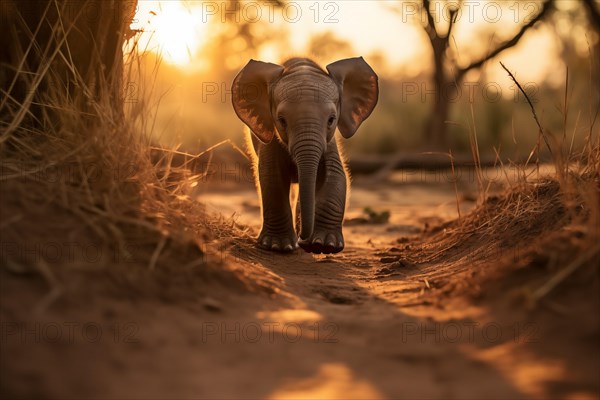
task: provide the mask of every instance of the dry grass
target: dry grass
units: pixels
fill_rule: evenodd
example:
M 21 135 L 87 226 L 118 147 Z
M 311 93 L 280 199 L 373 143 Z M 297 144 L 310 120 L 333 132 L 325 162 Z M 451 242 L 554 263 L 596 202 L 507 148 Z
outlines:
M 152 127 L 154 108 L 146 102 L 150 93 L 138 93 L 135 103 L 128 104 L 124 111 L 116 105 L 114 83 L 89 79 L 79 73 L 78 67 L 72 60 L 69 45 L 62 38 L 69 25 L 59 17 L 54 23 L 46 48 L 40 48 L 33 39 L 27 48 L 14 47 L 18 61 L 11 76 L 3 76 L 0 139 L 1 175 L 0 224 L 2 269 L 17 274 L 35 273 L 42 276 L 51 288 L 42 308 L 59 296 L 66 274 L 75 270 L 114 271 L 128 281 L 131 288 L 146 270 L 153 270 L 156 276 L 163 277 L 175 268 L 181 276 L 197 275 L 206 279 L 219 278 L 224 284 L 244 287 L 248 282 L 224 268 L 217 252 L 208 244 L 214 236 L 208 224 L 213 224 L 200 205 L 190 199 L 189 193 L 197 178 L 185 166 L 173 167 L 172 159 L 176 152 L 167 152 L 158 157 L 153 153 L 149 139 L 139 133 Z M 117 62 L 107 76 L 117 76 L 125 71 L 125 81 L 136 83 L 139 88 L 151 88 L 153 82 L 140 82 L 138 51 L 133 51 L 126 60 L 123 67 Z M 65 65 L 71 78 L 66 82 L 52 66 Z M 41 60 L 38 66 L 27 64 L 33 53 Z M 66 86 L 73 82 L 77 83 L 76 90 Z M 131 45 L 138 46 L 133 36 Z M 31 40 L 36 32 L 29 32 Z
M 600 256 L 600 141 L 594 130 L 595 118 L 591 117 L 585 135 L 584 148 L 574 150 L 573 141 L 579 122 L 579 116 L 570 140 L 565 130 L 562 137 L 557 138 L 543 128 L 538 119 L 534 106 L 530 101 L 533 117 L 538 125 L 539 133 L 552 160 L 554 172 L 546 176 L 541 176 L 537 160 L 533 169 L 529 167 L 529 161 L 538 159 L 542 149 L 539 141 L 525 164 L 512 166 L 519 170 L 517 180 L 506 179 L 504 190 L 491 195 L 479 167 L 476 175 L 480 202 L 473 211 L 434 229 L 403 253 L 410 262 L 424 266 L 435 266 L 440 276 L 458 274 L 464 278 L 449 279 L 452 283 L 446 291 L 480 292 L 482 279 L 489 281 L 498 280 L 509 271 L 526 270 L 544 271 L 517 291 L 525 295 L 528 305 L 536 304 L 550 294 L 576 272 L 582 269 L 589 282 L 596 281 Z M 472 152 L 477 165 L 479 149 L 473 127 L 470 131 Z M 565 126 L 568 118 L 568 97 L 566 93 L 563 108 Z M 514 76 L 508 72 L 517 85 L 521 87 Z

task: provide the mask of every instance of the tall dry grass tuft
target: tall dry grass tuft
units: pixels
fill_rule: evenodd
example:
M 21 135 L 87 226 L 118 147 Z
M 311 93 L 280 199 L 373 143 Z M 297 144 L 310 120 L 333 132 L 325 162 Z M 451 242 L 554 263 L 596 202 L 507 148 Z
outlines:
M 498 279 L 511 271 L 529 271 L 534 278 L 521 288 L 515 288 L 519 295 L 524 295 L 527 304 L 534 306 L 540 302 L 550 303 L 546 297 L 579 271 L 583 279 L 582 293 L 589 293 L 599 284 L 598 271 L 600 264 L 600 146 L 598 131 L 595 127 L 598 105 L 590 105 L 588 126 L 582 126 L 580 112 L 577 116 L 572 132 L 568 132 L 569 110 L 569 77 L 565 76 L 565 95 L 560 109 L 565 126 L 559 138 L 543 127 L 533 104 L 513 74 L 503 66 L 527 100 L 539 129 L 539 140 L 524 163 L 504 165 L 499 150 L 495 149 L 499 167 L 505 178 L 502 188 L 490 193 L 491 183 L 499 183 L 494 180 L 486 181 L 484 172 L 479 162 L 479 147 L 475 125 L 475 116 L 471 107 L 468 131 L 474 163 L 476 170 L 474 175 L 479 193 L 479 204 L 468 214 L 458 214 L 458 218 L 433 229 L 403 252 L 410 263 L 423 266 L 425 272 L 434 265 L 436 277 L 453 282 L 444 290 L 480 293 L 483 279 L 491 283 L 505 281 L 512 283 L 512 279 Z M 584 145 L 580 148 L 574 148 L 576 134 L 585 135 Z M 542 159 L 550 159 L 549 165 L 539 165 Z M 449 279 L 450 274 L 465 277 Z M 461 206 L 457 196 L 457 210 Z
M 500 166 L 506 175 L 505 191 L 490 196 L 482 181 L 481 168 L 478 164 L 478 147 L 474 130 L 469 130 L 477 172 L 478 186 L 482 203 L 467 215 L 446 225 L 443 230 L 426 239 L 426 243 L 414 253 L 421 262 L 443 262 L 462 266 L 467 259 L 469 264 L 494 269 L 512 268 L 543 267 L 549 273 L 542 279 L 524 291 L 530 304 L 537 304 L 577 271 L 586 267 L 588 276 L 597 277 L 600 255 L 600 140 L 594 128 L 596 115 L 591 110 L 599 105 L 590 106 L 590 117 L 589 126 L 585 128 L 585 145 L 579 149 L 574 148 L 573 143 L 580 124 L 579 113 L 570 138 L 567 129 L 569 106 L 569 78 L 567 69 L 564 103 L 559 111 L 563 114 L 564 128 L 563 134 L 557 137 L 543 127 L 537 116 L 536 109 L 514 75 L 502 64 L 504 68 L 525 97 L 531 108 L 532 115 L 539 129 L 539 141 L 524 164 L 512 166 L 517 169 L 517 179 L 510 179 L 504 165 Z M 539 155 L 544 149 L 539 144 L 544 144 L 550 157 L 551 173 L 544 175 L 540 173 Z M 533 159 L 537 160 L 533 169 L 528 164 Z
M 0 201 L 2 255 L 2 265 L 8 272 L 19 273 L 38 272 L 56 289 L 57 275 L 68 266 L 101 268 L 143 266 L 149 269 L 180 267 L 187 264 L 195 268 L 205 266 L 211 261 L 204 241 L 209 235 L 208 218 L 198 204 L 190 200 L 189 193 L 195 182 L 194 176 L 184 167 L 172 167 L 172 153 L 158 159 L 153 155 L 149 139 L 138 132 L 150 130 L 153 123 L 152 105 L 147 101 L 152 82 L 143 81 L 140 65 L 137 38 L 125 22 L 117 34 L 119 41 L 111 47 L 102 18 L 115 18 L 114 14 L 100 15 L 96 31 L 90 31 L 89 21 L 81 22 L 82 14 L 68 9 L 72 2 L 52 1 L 39 10 L 39 18 L 33 25 L 13 2 L 4 16 L 13 20 L 13 40 L 10 62 L 3 65 L 2 86 L 0 146 L 2 195 Z M 131 50 L 122 62 L 122 43 L 126 39 Z M 122 10 L 122 19 L 130 14 Z M 101 9 L 110 8 L 103 2 Z M 110 2 L 114 6 L 122 2 Z

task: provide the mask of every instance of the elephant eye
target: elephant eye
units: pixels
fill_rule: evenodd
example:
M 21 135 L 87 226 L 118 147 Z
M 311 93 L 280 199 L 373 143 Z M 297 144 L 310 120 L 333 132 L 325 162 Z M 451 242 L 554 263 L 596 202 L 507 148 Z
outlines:
M 335 115 L 333 115 L 329 117 L 327 124 L 330 129 L 334 123 L 336 118 Z
M 284 117 L 280 116 L 279 118 L 278 116 L 278 121 L 283 128 L 286 128 L 287 126 L 287 122 Z

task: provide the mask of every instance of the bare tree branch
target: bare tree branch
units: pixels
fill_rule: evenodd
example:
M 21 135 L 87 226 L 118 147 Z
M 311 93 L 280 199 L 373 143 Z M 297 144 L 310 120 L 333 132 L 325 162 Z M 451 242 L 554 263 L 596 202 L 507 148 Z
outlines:
M 584 6 L 589 15 L 590 21 L 595 28 L 596 30 L 600 31 L 600 11 L 595 4 L 594 0 L 583 0 Z
M 460 0 L 456 8 L 451 8 L 449 12 L 449 25 L 446 36 L 447 42 L 449 42 L 449 39 L 452 33 L 452 30 L 457 20 L 459 11 L 462 7 L 464 1 Z
M 448 39 L 451 35 L 454 24 L 458 15 L 458 9 L 452 9 L 454 10 L 450 10 L 449 19 L 449 25 L 448 30 L 446 35 L 446 39 Z M 446 41 L 448 42 L 450 40 L 448 40 Z
M 549 11 L 554 5 L 555 0 L 548 0 L 543 3 L 542 10 L 528 23 L 522 26 L 520 30 L 510 39 L 501 44 L 495 49 L 478 60 L 474 61 L 464 68 L 458 68 L 456 77 L 458 82 L 469 70 L 480 68 L 484 63 L 498 55 L 502 52 L 516 45 L 524 34 L 539 21 L 542 20 Z
M 430 10 L 430 1 L 428 0 L 423 0 L 423 7 L 426 12 L 427 18 L 427 22 L 424 28 L 432 42 L 437 38 L 439 37 L 436 30 L 434 18 Z

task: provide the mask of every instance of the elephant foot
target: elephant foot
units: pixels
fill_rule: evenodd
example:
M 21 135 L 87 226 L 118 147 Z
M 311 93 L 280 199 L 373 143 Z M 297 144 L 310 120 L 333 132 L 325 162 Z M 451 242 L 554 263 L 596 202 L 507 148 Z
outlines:
M 286 253 L 291 252 L 298 248 L 297 237 L 293 231 L 284 234 L 271 232 L 267 230 L 263 230 L 260 234 L 258 238 L 257 244 L 259 248 L 266 250 Z
M 316 228 L 310 238 L 306 240 L 300 239 L 298 245 L 308 253 L 322 254 L 331 254 L 341 252 L 344 248 L 344 241 L 341 229 L 324 229 Z

